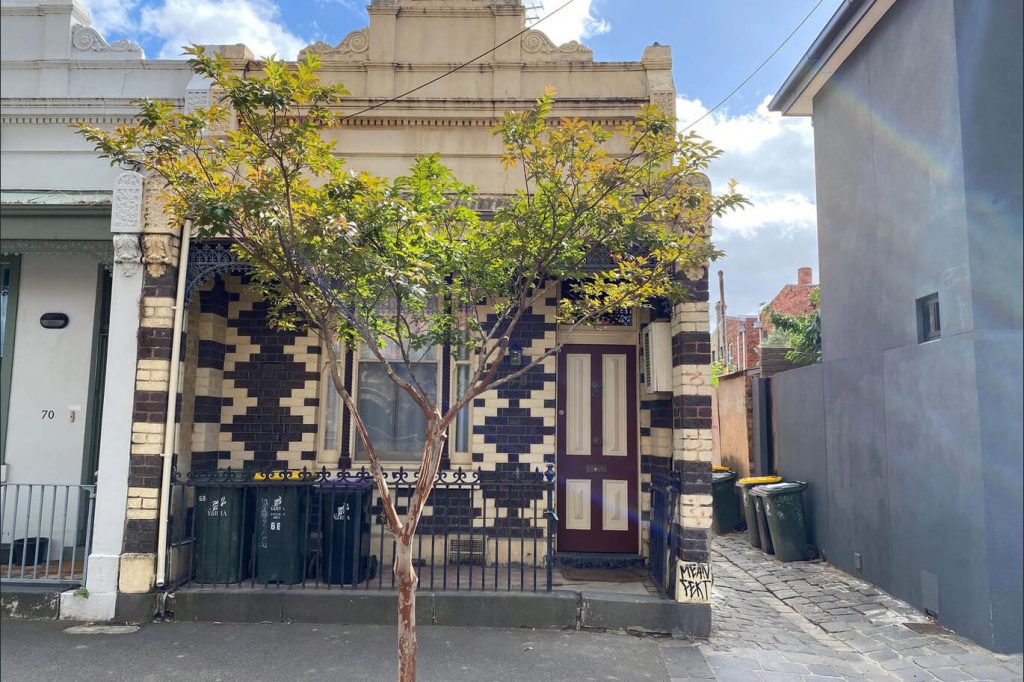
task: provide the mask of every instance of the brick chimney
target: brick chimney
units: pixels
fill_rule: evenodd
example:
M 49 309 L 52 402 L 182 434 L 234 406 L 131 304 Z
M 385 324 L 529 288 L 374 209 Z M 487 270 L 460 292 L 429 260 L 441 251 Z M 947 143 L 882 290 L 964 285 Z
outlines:
M 802 267 L 798 268 L 797 279 L 797 285 L 812 285 L 813 281 L 813 271 L 811 267 Z

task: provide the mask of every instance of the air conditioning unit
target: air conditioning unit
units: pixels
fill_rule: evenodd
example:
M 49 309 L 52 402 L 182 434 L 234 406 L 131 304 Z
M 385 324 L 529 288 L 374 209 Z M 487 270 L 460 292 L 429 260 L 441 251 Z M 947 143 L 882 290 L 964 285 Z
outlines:
M 672 392 L 672 369 L 671 326 L 669 321 L 656 321 L 650 323 L 642 329 L 641 338 L 643 353 L 644 386 L 647 393 Z

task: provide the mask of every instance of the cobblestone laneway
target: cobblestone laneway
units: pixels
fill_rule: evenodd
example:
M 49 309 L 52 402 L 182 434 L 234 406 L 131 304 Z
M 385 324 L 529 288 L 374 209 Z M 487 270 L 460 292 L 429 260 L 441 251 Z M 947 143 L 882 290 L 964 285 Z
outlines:
M 782 563 L 749 546 L 743 533 L 714 538 L 713 553 L 715 572 L 712 638 L 698 645 L 663 644 L 663 655 L 673 680 L 707 679 L 774 682 L 812 680 L 1022 680 L 1022 657 L 999 656 L 950 633 L 932 628 L 927 618 L 912 607 L 825 563 Z M 907 624 L 922 624 L 921 634 Z

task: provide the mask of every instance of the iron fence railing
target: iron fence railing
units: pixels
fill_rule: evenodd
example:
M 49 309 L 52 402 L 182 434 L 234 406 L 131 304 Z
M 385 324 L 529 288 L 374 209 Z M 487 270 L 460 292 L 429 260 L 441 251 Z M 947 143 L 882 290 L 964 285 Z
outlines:
M 381 589 L 393 587 L 396 542 L 384 522 L 379 494 L 369 471 L 290 471 L 224 469 L 173 475 L 167 572 L 170 587 L 209 585 L 284 588 Z M 413 561 L 421 589 L 475 591 L 550 591 L 552 587 L 552 561 L 557 520 L 554 508 L 554 469 L 549 465 L 546 470 L 499 472 L 452 470 L 439 472 L 413 540 Z M 406 512 L 419 476 L 401 469 L 385 474 L 400 517 Z
M 651 500 L 650 534 L 649 539 L 649 570 L 651 579 L 667 597 L 675 598 L 675 558 L 678 539 L 673 527 L 677 512 L 681 483 L 679 476 L 671 471 L 658 469 L 653 472 L 650 488 Z
M 87 561 L 91 548 L 95 489 L 95 485 L 54 484 L 2 483 L 0 490 L 0 582 L 12 582 L 71 586 L 85 583 L 87 575 Z

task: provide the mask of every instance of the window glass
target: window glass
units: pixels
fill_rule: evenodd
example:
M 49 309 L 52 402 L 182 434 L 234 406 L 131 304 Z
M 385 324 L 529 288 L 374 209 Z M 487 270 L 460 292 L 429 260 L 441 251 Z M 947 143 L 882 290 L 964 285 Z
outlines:
M 382 461 L 401 461 L 418 460 L 422 453 L 426 420 L 420 408 L 411 397 L 388 377 L 382 364 L 376 360 L 371 351 L 362 350 L 358 370 L 357 405 L 367 429 L 370 440 Z M 423 389 L 436 399 L 437 366 L 435 353 L 430 353 L 431 362 L 418 362 L 411 365 L 411 373 L 403 363 L 392 364 L 393 369 L 401 376 L 407 379 L 414 377 Z M 365 456 L 366 450 L 361 440 L 358 436 L 355 440 L 355 451 Z M 398 348 L 392 348 L 388 352 L 395 352 Z
M 469 451 L 469 437 L 470 423 L 469 404 L 460 410 L 456 416 L 455 433 L 455 452 L 465 453 Z M 469 387 L 470 371 L 469 365 L 460 363 L 456 365 L 456 396 L 460 396 L 464 394 Z

